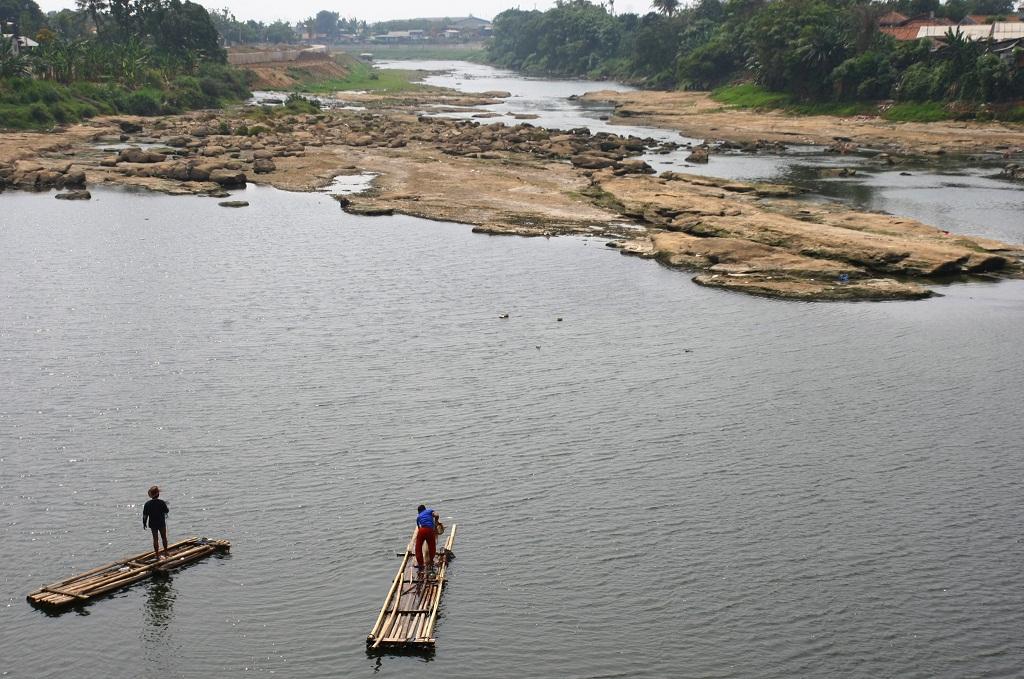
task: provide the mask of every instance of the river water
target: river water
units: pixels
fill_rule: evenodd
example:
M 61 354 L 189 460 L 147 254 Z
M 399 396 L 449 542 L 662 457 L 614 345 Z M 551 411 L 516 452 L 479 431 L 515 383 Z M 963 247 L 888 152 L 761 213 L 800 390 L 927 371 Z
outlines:
M 473 235 L 465 225 L 346 215 L 329 196 L 251 187 L 236 194 L 252 207 L 227 211 L 214 200 L 99 189 L 87 204 L 22 193 L 0 194 L 0 595 L 0 677 L 167 677 L 529 677 L 1015 677 L 1022 670 L 1024 469 L 1021 368 L 1024 364 L 1024 280 L 952 285 L 939 298 L 915 303 L 819 304 L 775 301 L 697 287 L 682 273 L 619 254 L 594 238 L 519 239 Z M 393 575 L 420 501 L 460 527 L 434 657 L 369 656 L 363 642 Z M 232 552 L 57 617 L 34 610 L 23 599 L 32 588 L 148 547 L 139 513 L 152 483 L 163 486 L 172 538 L 192 534 L 231 539 Z

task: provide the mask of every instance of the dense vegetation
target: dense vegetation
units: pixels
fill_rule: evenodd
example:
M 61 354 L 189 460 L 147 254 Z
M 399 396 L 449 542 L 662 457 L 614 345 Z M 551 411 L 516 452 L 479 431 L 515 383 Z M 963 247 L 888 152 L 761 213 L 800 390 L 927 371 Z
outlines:
M 682 10 L 676 0 L 655 0 L 659 13 L 612 15 L 605 7 L 582 0 L 562 0 L 547 12 L 508 10 L 495 17 L 493 38 L 488 54 L 493 63 L 531 73 L 598 78 L 613 77 L 662 88 L 708 89 L 739 81 L 757 85 L 745 93 L 759 92 L 765 105 L 805 102 L 850 102 L 892 99 L 907 102 L 1000 102 L 1024 98 L 1024 69 L 1019 68 L 1020 53 L 1007 60 L 988 52 L 985 44 L 949 35 L 944 49 L 932 50 L 926 41 L 898 42 L 878 30 L 878 17 L 894 8 L 903 12 L 1010 13 L 1009 0 L 951 0 L 940 7 L 936 0 L 906 0 L 888 5 L 852 0 L 705 0 Z
M 123 113 L 151 115 L 219 105 L 226 100 L 236 100 L 247 95 L 245 74 L 226 65 L 217 30 L 203 6 L 184 0 L 78 0 L 79 11 L 65 10 L 45 18 L 32 0 L 0 0 L 0 20 L 16 6 L 19 27 L 36 20 L 35 38 L 41 44 L 33 50 L 15 53 L 9 40 L 0 42 L 0 127 L 27 128 L 70 122 L 100 114 Z

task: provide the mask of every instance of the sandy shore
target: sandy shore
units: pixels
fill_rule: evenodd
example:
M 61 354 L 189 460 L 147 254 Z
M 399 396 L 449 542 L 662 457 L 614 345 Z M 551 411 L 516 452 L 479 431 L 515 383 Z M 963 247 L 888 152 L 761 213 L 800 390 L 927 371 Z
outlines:
M 836 204 L 811 204 L 792 199 L 797 190 L 785 186 L 757 185 L 672 173 L 657 176 L 637 155 L 659 142 L 604 133 L 548 130 L 509 120 L 510 125 L 420 117 L 425 94 L 417 94 L 412 104 L 395 99 L 368 101 L 373 111 L 332 110 L 320 114 L 280 115 L 261 121 L 258 134 L 234 134 L 256 123 L 239 109 L 150 119 L 122 117 L 97 120 L 54 133 L 0 133 L 0 188 L 11 190 L 75 189 L 64 196 L 87 199 L 86 185 L 129 185 L 176 194 L 228 196 L 230 190 L 252 181 L 298 192 L 322 188 L 341 174 L 370 173 L 377 175 L 369 192 L 337 198 L 344 210 L 363 215 L 401 214 L 469 224 L 482 233 L 539 236 L 589 234 L 605 236 L 624 253 L 652 258 L 668 266 L 697 272 L 697 283 L 768 296 L 817 300 L 917 299 L 933 294 L 929 285 L 956 276 L 1021 277 L 1023 248 L 984 239 L 953 235 L 909 219 L 853 211 Z M 449 106 L 454 95 L 448 94 L 437 101 Z
M 602 90 L 583 94 L 581 101 L 613 103 L 615 107 L 612 123 L 648 125 L 676 130 L 687 136 L 702 139 L 725 139 L 741 143 L 751 143 L 762 140 L 792 144 L 830 145 L 837 140 L 848 140 L 854 144 L 909 155 L 948 153 L 1006 152 L 1024 153 L 1024 124 L 1011 124 L 947 121 L 931 123 L 908 123 L 890 122 L 876 117 L 796 116 L 777 111 L 758 111 L 731 109 L 711 99 L 707 92 L 632 91 L 624 92 Z

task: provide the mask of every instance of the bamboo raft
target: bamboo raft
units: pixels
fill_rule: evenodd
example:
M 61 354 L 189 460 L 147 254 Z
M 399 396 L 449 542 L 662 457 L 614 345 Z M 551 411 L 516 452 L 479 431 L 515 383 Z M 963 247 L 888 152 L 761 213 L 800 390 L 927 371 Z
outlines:
M 409 545 L 402 556 L 402 562 L 388 592 L 377 619 L 367 639 L 367 646 L 371 649 L 383 649 L 418 651 L 432 651 L 435 644 L 434 632 L 443 588 L 446 583 L 447 564 L 453 556 L 452 552 L 457 526 L 453 523 L 444 546 L 435 556 L 436 575 L 431 575 L 426 567 L 422 573 L 415 571 L 414 538 Z
M 58 609 L 85 603 L 93 599 L 149 577 L 158 572 L 163 572 L 186 565 L 213 553 L 230 549 L 230 541 L 192 537 L 170 545 L 164 558 L 157 560 L 153 551 L 149 551 L 107 564 L 53 584 L 43 586 L 27 595 L 28 602 L 36 606 L 53 609 Z

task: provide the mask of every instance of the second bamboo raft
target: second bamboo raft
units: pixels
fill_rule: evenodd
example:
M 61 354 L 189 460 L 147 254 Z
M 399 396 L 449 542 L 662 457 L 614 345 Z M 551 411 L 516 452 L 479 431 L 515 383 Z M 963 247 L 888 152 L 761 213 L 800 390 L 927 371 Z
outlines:
M 410 542 L 402 558 L 402 562 L 387 594 L 379 615 L 367 639 L 369 649 L 401 649 L 415 651 L 429 651 L 434 648 L 435 640 L 434 634 L 442 592 L 446 581 L 448 563 L 451 558 L 457 526 L 453 523 L 444 546 L 435 556 L 435 572 L 432 576 L 428 567 L 421 573 L 416 571 L 413 551 L 414 541 Z
M 119 560 L 52 584 L 44 586 L 28 594 L 27 599 L 32 604 L 43 608 L 59 609 L 81 604 L 149 577 L 156 573 L 183 566 L 218 551 L 227 551 L 230 547 L 229 541 L 192 537 L 170 545 L 162 559 L 156 559 L 153 550 Z

